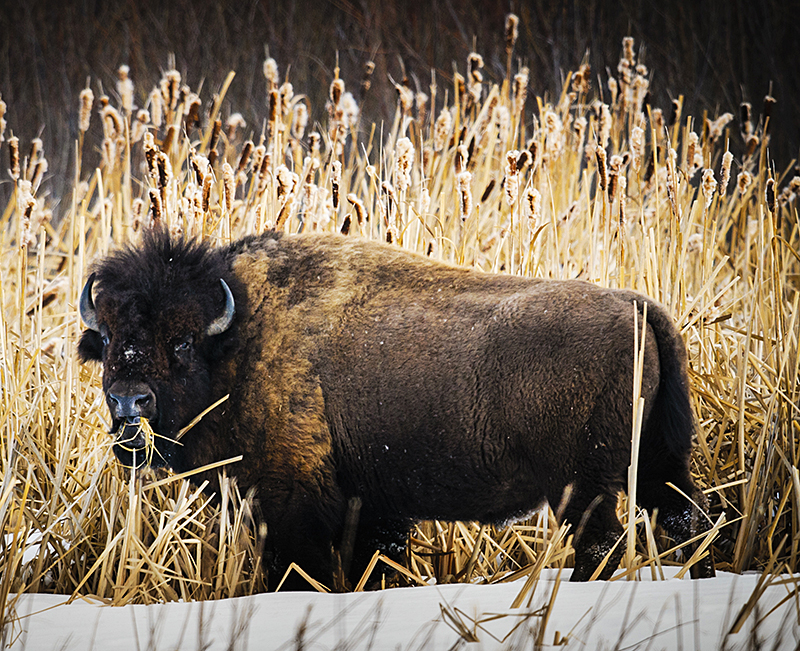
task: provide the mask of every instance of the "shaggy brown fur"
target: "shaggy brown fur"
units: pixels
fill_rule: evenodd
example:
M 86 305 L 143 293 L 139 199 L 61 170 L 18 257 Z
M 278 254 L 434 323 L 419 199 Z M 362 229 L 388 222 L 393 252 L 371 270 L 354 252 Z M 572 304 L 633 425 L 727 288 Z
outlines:
M 86 330 L 78 348 L 82 359 L 102 359 L 115 432 L 120 437 L 133 416 L 148 416 L 155 430 L 169 439 L 198 412 L 228 393 L 231 397 L 175 445 L 159 440 L 159 461 L 180 471 L 243 453 L 245 459 L 230 470 L 244 488 L 255 487 L 268 531 L 272 576 L 278 579 L 292 560 L 321 581 L 331 583 L 332 550 L 341 540 L 349 498 L 362 500 L 351 575 L 358 577 L 376 546 L 396 555 L 402 551 L 410 522 L 426 518 L 507 522 L 532 511 L 546 499 L 558 506 L 567 485 L 573 492 L 563 514 L 576 531 L 574 580 L 587 580 L 623 529 L 615 516 L 616 495 L 626 484 L 632 415 L 634 308 L 649 304 L 642 392 L 645 408 L 638 491 L 641 505 L 659 509 L 659 520 L 679 542 L 709 527 L 704 516 L 664 482 L 671 481 L 702 506 L 706 501 L 689 476 L 689 461 L 694 423 L 690 407 L 684 345 L 669 316 L 659 304 L 634 292 L 603 289 L 581 281 L 556 282 L 486 274 L 442 264 L 391 246 L 342 236 L 264 234 L 218 249 L 172 240 L 159 232 L 147 238 L 142 248 L 119 251 L 97 265 L 96 330 Z M 236 312 L 232 326 L 219 335 L 204 332 L 226 303 L 219 279 L 231 286 Z M 714 574 L 708 560 L 695 568 L 695 577 Z M 607 578 L 619 562 L 621 547 L 600 577 Z M 120 458 L 131 463 L 130 453 L 119 448 Z

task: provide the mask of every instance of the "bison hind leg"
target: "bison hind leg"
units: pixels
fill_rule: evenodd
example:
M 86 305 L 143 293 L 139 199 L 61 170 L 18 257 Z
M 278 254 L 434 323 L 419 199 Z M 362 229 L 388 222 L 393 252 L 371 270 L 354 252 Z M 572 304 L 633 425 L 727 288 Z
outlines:
M 376 551 L 401 564 L 404 562 L 409 533 L 411 526 L 411 521 L 403 518 L 394 519 L 372 518 L 367 514 L 363 514 L 359 523 L 352 556 L 352 560 L 347 578 L 354 587 L 362 577 Z
M 641 478 L 637 489 L 639 493 L 638 500 L 642 506 L 651 510 L 658 508 L 657 522 L 677 544 L 681 544 L 711 529 L 711 524 L 708 514 L 708 502 L 706 496 L 696 487 L 687 470 L 681 472 L 677 481 L 673 478 L 671 482 L 692 500 L 690 501 L 682 494 L 664 482 L 650 482 Z M 710 578 L 715 576 L 713 560 L 710 551 L 707 556 L 690 568 L 691 578 Z M 697 542 L 683 548 L 684 557 L 688 560 L 697 548 Z
M 616 495 L 602 493 L 591 498 L 578 491 L 572 497 L 564 509 L 564 518 L 572 525 L 573 535 L 573 547 L 575 551 L 575 564 L 570 580 L 576 582 L 589 580 L 610 552 L 609 558 L 597 577 L 601 580 L 608 580 L 617 568 L 624 552 L 624 546 L 618 542 L 623 530 L 616 514 Z

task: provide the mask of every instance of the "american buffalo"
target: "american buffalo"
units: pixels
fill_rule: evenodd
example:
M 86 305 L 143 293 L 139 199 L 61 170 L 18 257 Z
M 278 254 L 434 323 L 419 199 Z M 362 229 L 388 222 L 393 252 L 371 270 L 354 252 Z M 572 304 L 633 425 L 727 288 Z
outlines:
M 228 468 L 243 489 L 254 488 L 268 532 L 266 554 L 273 586 L 293 560 L 318 581 L 332 583 L 334 550 L 342 544 L 349 505 L 361 500 L 352 558 L 352 576 L 359 576 L 376 547 L 395 554 L 403 549 L 411 522 L 425 519 L 468 520 L 502 524 L 526 515 L 548 500 L 574 528 L 575 580 L 587 580 L 623 531 L 615 512 L 618 492 L 626 487 L 631 446 L 635 309 L 648 303 L 642 393 L 645 400 L 637 490 L 640 505 L 658 511 L 658 521 L 678 543 L 708 530 L 704 498 L 688 472 L 694 424 L 690 403 L 685 346 L 668 314 L 656 302 L 632 291 L 603 289 L 586 282 L 537 280 L 457 268 L 387 245 L 345 236 L 262 234 L 216 248 L 153 231 L 140 246 L 121 249 L 97 263 L 82 292 L 79 309 L 86 326 L 78 347 L 80 359 L 103 362 L 103 383 L 119 460 L 129 465 L 145 462 L 183 471 L 242 454 L 244 460 Z M 176 432 L 226 394 L 230 398 L 211 411 L 176 444 Z M 149 455 L 137 423 L 146 417 L 157 437 Z M 623 552 L 620 544 L 599 578 L 610 577 Z M 693 568 L 693 577 L 714 575 L 708 558 Z M 695 506 L 666 482 L 693 498 Z

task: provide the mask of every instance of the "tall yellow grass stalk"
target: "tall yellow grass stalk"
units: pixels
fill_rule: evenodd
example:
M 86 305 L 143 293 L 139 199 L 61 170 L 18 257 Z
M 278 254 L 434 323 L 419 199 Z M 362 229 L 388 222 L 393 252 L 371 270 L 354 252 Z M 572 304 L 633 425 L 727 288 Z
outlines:
M 697 131 L 677 100 L 667 127 L 662 111 L 642 104 L 650 73 L 635 61 L 634 42 L 626 40 L 610 104 L 593 98 L 584 68 L 553 100 L 532 96 L 525 69 L 513 69 L 514 20 L 506 37 L 507 69 L 501 88 L 485 79 L 479 54 L 431 102 L 400 84 L 396 118 L 385 132 L 367 124 L 338 76 L 332 81 L 327 126 L 304 136 L 308 100 L 279 84 L 276 61 L 268 59 L 263 69 L 274 100 L 262 133 L 246 134 L 239 114 L 225 115 L 224 100 L 233 72 L 215 89 L 210 110 L 196 110 L 201 99 L 170 69 L 148 97 L 147 114 L 130 110 L 128 72 L 120 67 L 121 107 L 104 97 L 99 103 L 108 150 L 100 169 L 76 169 L 71 196 L 51 198 L 22 171 L 19 142 L 12 136 L 5 146 L 15 190 L 7 206 L 0 206 L 0 489 L 0 604 L 5 622 L 19 593 L 38 591 L 90 595 L 114 604 L 225 597 L 264 590 L 259 551 L 264 533 L 254 525 L 251 501 L 227 481 L 214 501 L 185 477 L 131 473 L 113 460 L 98 368 L 77 365 L 75 349 L 80 330 L 76 301 L 89 263 L 159 220 L 172 230 L 218 243 L 265 229 L 361 233 L 429 256 L 482 270 L 558 279 L 575 278 L 642 291 L 670 308 L 688 344 L 693 398 L 699 425 L 691 470 L 710 498 L 715 522 L 713 551 L 719 570 L 764 569 L 799 571 L 800 535 L 800 364 L 798 360 L 800 264 L 797 206 L 800 183 L 768 160 L 769 135 L 750 121 L 746 141 L 729 132 L 724 114 L 714 121 L 718 128 Z M 536 580 L 542 567 L 570 566 L 570 533 L 546 507 L 528 520 L 502 528 L 470 523 L 421 522 L 411 534 L 408 560 L 400 570 L 377 556 L 359 588 L 396 582 Z M 686 563 L 642 514 L 620 502 L 619 513 L 628 524 L 627 573 L 650 567 L 655 577 L 663 564 Z M 79 154 L 92 109 L 92 91 L 83 91 L 80 106 L 64 108 L 80 114 Z M 737 190 L 726 192 L 732 173 L 737 174 Z M 45 217 L 58 204 L 56 219 Z

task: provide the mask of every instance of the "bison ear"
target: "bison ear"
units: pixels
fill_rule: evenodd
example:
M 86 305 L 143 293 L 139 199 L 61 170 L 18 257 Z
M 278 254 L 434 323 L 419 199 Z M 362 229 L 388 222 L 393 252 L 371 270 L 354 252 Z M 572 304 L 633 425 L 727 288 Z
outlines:
M 83 332 L 79 341 L 77 351 L 79 360 L 83 363 L 89 361 L 100 361 L 102 358 L 102 354 L 104 346 L 100 333 L 94 330 L 88 329 Z

